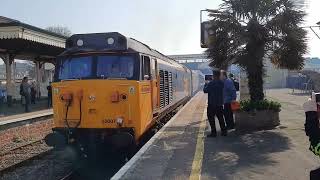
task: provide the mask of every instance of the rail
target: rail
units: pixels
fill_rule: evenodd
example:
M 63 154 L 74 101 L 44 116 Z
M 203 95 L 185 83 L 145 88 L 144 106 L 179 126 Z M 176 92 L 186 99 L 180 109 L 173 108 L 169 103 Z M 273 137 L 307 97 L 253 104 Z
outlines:
M 75 171 L 73 170 L 71 171 L 63 177 L 59 180 L 71 180 L 73 177 L 75 173 Z

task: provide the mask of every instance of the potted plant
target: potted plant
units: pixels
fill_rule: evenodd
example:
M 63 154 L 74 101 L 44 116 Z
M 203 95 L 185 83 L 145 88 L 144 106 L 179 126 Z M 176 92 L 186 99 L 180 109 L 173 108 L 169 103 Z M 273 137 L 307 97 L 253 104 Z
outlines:
M 248 131 L 274 128 L 280 124 L 279 113 L 281 109 L 281 104 L 277 102 L 265 99 L 266 100 L 258 101 L 244 100 L 240 102 L 240 110 L 235 113 L 236 119 L 236 130 L 239 131 Z

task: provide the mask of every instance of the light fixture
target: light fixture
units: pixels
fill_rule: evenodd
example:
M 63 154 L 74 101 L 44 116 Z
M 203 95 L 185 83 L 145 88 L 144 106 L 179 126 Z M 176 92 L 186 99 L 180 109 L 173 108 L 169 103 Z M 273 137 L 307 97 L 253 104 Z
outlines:
M 122 126 L 123 122 L 123 118 L 119 117 L 116 119 L 116 122 L 118 126 Z
M 108 46 L 109 45 L 115 44 L 114 43 L 115 41 L 113 37 L 112 39 L 111 37 L 107 39 Z
M 77 40 L 77 46 L 83 46 L 84 43 L 82 39 L 78 39 L 80 40 Z

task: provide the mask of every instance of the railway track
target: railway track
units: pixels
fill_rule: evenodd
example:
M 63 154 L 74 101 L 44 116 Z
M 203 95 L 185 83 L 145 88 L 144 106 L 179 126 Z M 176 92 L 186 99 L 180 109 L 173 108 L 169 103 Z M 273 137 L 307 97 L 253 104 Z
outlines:
M 73 171 L 75 170 L 71 171 L 65 175 L 65 176 L 60 179 L 61 180 L 70 180 L 74 177 L 75 171 Z
M 23 145 L 7 151 L 0 154 L 0 179 L 26 179 L 24 180 L 33 179 L 59 179 L 64 180 L 81 179 L 85 179 L 93 177 L 97 179 L 107 179 L 112 177 L 126 162 L 120 162 L 119 159 L 115 158 L 111 155 L 111 159 L 103 160 L 96 168 L 91 165 L 83 167 L 79 170 L 74 168 L 71 161 L 64 159 L 67 157 L 71 157 L 72 153 L 68 151 L 58 152 L 47 146 L 43 140 L 38 140 L 27 144 Z M 155 129 L 160 129 L 162 124 L 164 124 L 170 119 L 173 113 L 162 118 L 162 123 Z M 151 136 L 145 141 L 147 142 L 156 132 L 154 132 L 149 135 Z M 14 176 L 17 177 L 16 173 L 21 178 L 14 178 Z M 110 162 L 110 164 L 105 164 L 106 161 Z
M 19 167 L 24 166 L 30 162 L 37 159 L 41 158 L 49 153 L 53 150 L 44 144 L 43 140 L 38 140 L 12 149 L 0 154 L 0 159 L 1 163 L 0 168 L 0 176 L 3 174 L 13 170 Z

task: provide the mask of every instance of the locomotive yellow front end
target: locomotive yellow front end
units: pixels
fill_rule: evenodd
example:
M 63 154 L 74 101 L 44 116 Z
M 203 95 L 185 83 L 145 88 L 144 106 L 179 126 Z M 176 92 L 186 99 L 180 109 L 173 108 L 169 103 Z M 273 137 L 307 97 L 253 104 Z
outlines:
M 138 104 L 138 99 L 137 92 L 139 85 L 139 83 L 135 81 L 111 80 L 85 80 L 81 81 L 67 81 L 53 84 L 54 119 L 55 126 L 58 127 L 85 128 L 120 128 L 129 127 L 134 125 L 133 119 L 139 118 L 137 112 L 139 111 L 138 106 L 134 106 L 134 104 Z
M 127 43 L 123 37 L 116 33 L 102 34 L 81 35 L 73 36 L 69 42 L 71 47 L 76 46 L 81 46 L 76 48 L 71 48 L 59 57 L 56 64 L 55 81 L 52 85 L 54 120 L 53 134 L 48 135 L 46 139 L 47 144 L 54 146 L 62 146 L 68 144 L 79 145 L 81 148 L 100 145 L 110 148 L 124 148 L 136 143 L 143 133 L 147 126 L 151 124 L 152 117 L 151 86 L 150 81 L 141 81 L 141 63 L 140 54 L 136 52 L 130 51 L 126 48 Z M 99 48 L 102 36 L 106 45 L 103 45 Z
M 139 136 L 135 136 L 135 130 L 139 131 L 138 129 L 140 121 L 136 121 L 140 118 L 139 96 L 137 95 L 139 90 L 139 83 L 136 81 L 110 80 L 83 80 L 79 81 L 66 81 L 52 84 L 54 111 L 54 131 L 64 134 L 69 137 L 68 142 L 78 141 L 84 144 L 89 142 L 100 143 L 109 142 L 120 147 L 123 146 L 130 145 Z

